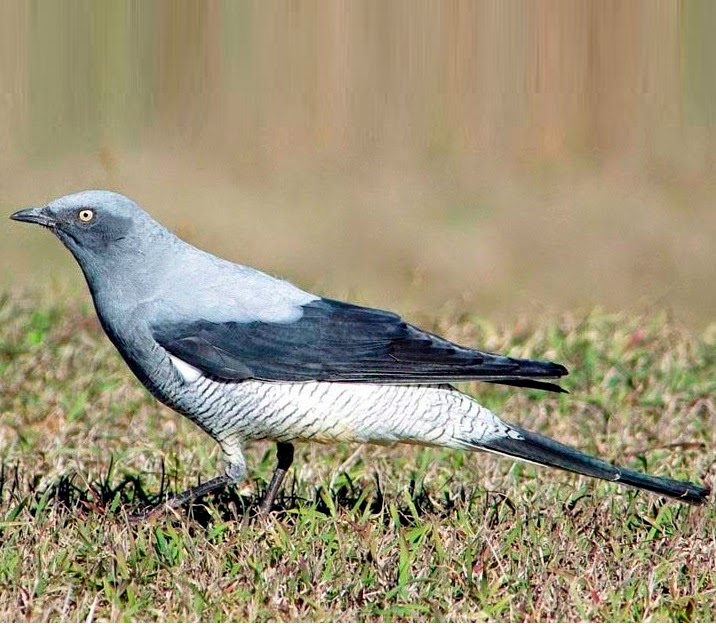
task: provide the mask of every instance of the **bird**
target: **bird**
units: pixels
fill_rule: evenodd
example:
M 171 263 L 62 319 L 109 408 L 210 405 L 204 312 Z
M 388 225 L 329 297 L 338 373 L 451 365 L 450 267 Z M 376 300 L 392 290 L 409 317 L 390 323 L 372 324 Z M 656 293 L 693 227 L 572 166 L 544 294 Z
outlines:
M 284 280 L 205 252 L 177 237 L 125 195 L 105 190 L 87 190 L 57 198 L 44 206 L 14 212 L 10 219 L 37 224 L 52 231 L 74 256 L 85 277 L 100 324 L 135 376 L 157 400 L 190 419 L 219 444 L 227 463 L 224 473 L 163 501 L 146 515 L 165 509 L 175 509 L 195 499 L 245 479 L 248 473 L 244 452 L 246 444 L 256 440 L 275 441 L 277 465 L 257 511 L 264 515 L 271 511 L 285 475 L 293 462 L 294 442 L 404 443 L 485 452 L 625 485 L 690 504 L 704 504 L 710 494 L 710 487 L 647 474 L 621 467 L 504 420 L 452 384 L 468 380 L 561 392 L 565 391 L 554 381 L 569 373 L 564 366 L 551 362 L 511 357 L 462 346 L 409 323 L 395 313 L 314 295 Z

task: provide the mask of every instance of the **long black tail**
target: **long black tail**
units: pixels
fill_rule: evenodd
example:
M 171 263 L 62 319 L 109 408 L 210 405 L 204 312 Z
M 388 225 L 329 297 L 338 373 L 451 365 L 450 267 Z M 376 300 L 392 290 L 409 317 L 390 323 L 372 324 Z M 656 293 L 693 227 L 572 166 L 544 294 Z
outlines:
M 514 458 L 528 461 L 540 465 L 558 468 L 591 477 L 620 483 L 692 504 L 705 504 L 711 488 L 691 483 L 653 476 L 613 465 L 600 459 L 593 457 L 546 437 L 525 430 L 513 425 L 508 425 L 518 437 L 498 437 L 475 444 L 479 448 Z

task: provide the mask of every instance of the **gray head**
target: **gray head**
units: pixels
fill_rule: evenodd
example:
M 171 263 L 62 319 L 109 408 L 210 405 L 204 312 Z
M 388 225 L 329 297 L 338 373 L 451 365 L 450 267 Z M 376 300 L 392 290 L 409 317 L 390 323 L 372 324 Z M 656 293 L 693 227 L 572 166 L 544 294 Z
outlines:
M 73 254 L 84 273 L 100 314 L 113 306 L 131 307 L 147 301 L 162 301 L 163 310 L 171 310 L 174 317 L 183 315 L 211 319 L 285 320 L 296 317 L 298 306 L 317 298 L 288 283 L 208 254 L 182 241 L 154 220 L 135 203 L 123 195 L 107 191 L 86 191 L 56 199 L 45 207 L 22 210 L 10 216 L 15 220 L 36 223 L 53 231 Z
M 15 220 L 36 223 L 53 231 L 73 254 L 84 270 L 93 264 L 111 264 L 112 259 L 145 252 L 148 245 L 159 236 L 172 235 L 130 199 L 120 194 L 102 190 L 89 190 L 57 198 L 46 206 L 18 211 L 10 217 Z

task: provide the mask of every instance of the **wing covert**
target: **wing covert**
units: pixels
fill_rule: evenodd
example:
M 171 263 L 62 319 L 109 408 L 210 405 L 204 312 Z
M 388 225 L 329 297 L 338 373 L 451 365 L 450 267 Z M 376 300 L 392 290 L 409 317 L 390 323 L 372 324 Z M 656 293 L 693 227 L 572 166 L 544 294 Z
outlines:
M 564 367 L 548 362 L 515 359 L 460 346 L 407 323 L 394 313 L 326 299 L 318 299 L 302 306 L 303 315 L 298 320 L 288 323 L 262 322 L 232 322 L 216 323 L 200 320 L 192 322 L 155 324 L 151 329 L 157 342 L 169 352 L 211 376 L 231 380 L 372 382 L 377 383 L 442 383 L 451 381 L 478 380 L 561 391 L 558 386 L 529 378 L 556 378 L 568 373 Z

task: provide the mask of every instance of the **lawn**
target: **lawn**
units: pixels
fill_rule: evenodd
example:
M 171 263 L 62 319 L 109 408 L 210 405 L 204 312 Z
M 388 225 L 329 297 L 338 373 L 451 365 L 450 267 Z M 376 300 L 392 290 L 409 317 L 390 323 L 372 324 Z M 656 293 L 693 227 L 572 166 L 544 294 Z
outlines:
M 128 515 L 168 490 L 179 490 L 217 475 L 224 467 L 216 445 L 189 422 L 156 403 L 134 378 L 102 333 L 87 303 L 59 304 L 39 295 L 4 295 L 0 300 L 0 610 L 1 620 L 377 620 L 714 620 L 716 616 L 716 509 L 711 503 L 697 509 L 613 485 L 487 455 L 408 447 L 299 445 L 276 513 L 257 519 L 252 511 L 273 470 L 274 446 L 255 443 L 248 451 L 251 481 L 152 522 L 133 526 Z M 568 365 L 567 396 L 474 383 L 465 387 L 486 405 L 507 419 L 611 460 L 661 475 L 706 482 L 713 480 L 716 421 L 716 325 L 697 336 L 662 315 L 629 317 L 595 313 L 524 321 L 498 328 L 477 317 L 452 315 L 420 323 L 457 341 L 515 355 L 550 358 Z

